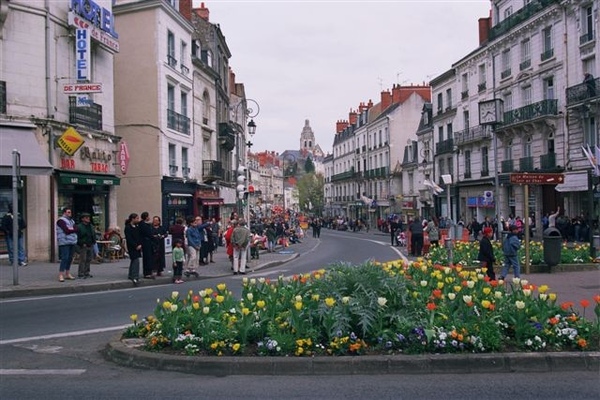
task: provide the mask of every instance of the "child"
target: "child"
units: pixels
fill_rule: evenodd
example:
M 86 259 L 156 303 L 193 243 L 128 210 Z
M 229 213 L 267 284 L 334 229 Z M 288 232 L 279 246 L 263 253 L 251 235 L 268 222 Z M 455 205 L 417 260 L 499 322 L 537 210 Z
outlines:
M 184 259 L 184 254 L 183 245 L 182 241 L 179 239 L 175 241 L 175 247 L 172 252 L 173 266 L 173 283 L 180 284 L 185 282 L 182 279 L 182 274 Z

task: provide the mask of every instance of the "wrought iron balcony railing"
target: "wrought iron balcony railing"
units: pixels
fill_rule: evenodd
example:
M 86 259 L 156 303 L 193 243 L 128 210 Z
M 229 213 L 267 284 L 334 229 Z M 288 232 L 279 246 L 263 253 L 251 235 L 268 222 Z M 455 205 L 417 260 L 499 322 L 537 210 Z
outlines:
M 102 113 L 102 106 L 98 104 L 93 103 L 85 107 L 80 107 L 76 106 L 78 100 L 73 96 L 69 96 L 69 124 L 78 125 L 96 130 L 103 130 Z
M 350 170 L 342 173 L 336 174 L 331 177 L 332 182 L 351 179 L 354 178 L 354 167 L 351 167 Z
M 174 68 L 176 67 L 177 63 L 177 59 L 175 57 L 171 55 L 167 55 L 167 57 L 168 65 Z
M 554 49 L 549 49 L 540 54 L 540 59 L 542 62 L 547 60 L 553 57 L 554 55 Z
M 169 173 L 171 177 L 175 177 L 177 173 L 178 169 L 178 166 L 176 165 L 170 164 L 169 167 Z
M 595 35 L 593 30 L 590 31 L 580 36 L 580 45 L 582 45 L 593 40 L 594 40 Z
M 566 90 L 567 106 L 571 106 L 578 103 L 595 98 L 599 97 L 600 82 L 600 78 L 595 78 L 595 79 L 570 87 L 569 86 Z
M 216 180 L 222 180 L 224 177 L 224 172 L 221 161 L 211 160 L 203 160 L 203 172 L 202 176 L 205 183 L 210 183 Z
M 545 8 L 553 4 L 558 4 L 560 0 L 534 0 L 506 18 L 502 21 L 491 28 L 489 36 L 489 40 L 492 40 L 508 32 L 517 25 L 529 19 L 529 18 Z
M 510 173 L 514 172 L 514 160 L 510 159 L 508 160 L 503 160 L 501 163 L 501 172 L 504 173 Z
M 520 71 L 522 71 L 530 67 L 531 65 L 531 58 L 520 63 L 519 66 Z
M 464 172 L 464 179 L 470 179 L 472 176 L 472 174 L 470 170 L 468 170 Z
M 190 118 L 186 116 L 169 109 L 167 109 L 167 127 L 181 133 L 189 135 L 190 131 Z
M 7 112 L 7 96 L 6 85 L 6 81 L 0 81 L 0 114 L 6 114 Z
M 478 93 L 480 93 L 486 90 L 487 86 L 485 81 L 478 84 Z
M 540 158 L 540 166 L 542 170 L 551 170 L 556 169 L 556 154 L 554 153 L 546 153 L 548 154 L 541 155 Z
M 452 152 L 453 150 L 454 145 L 454 141 L 452 138 L 436 143 L 436 154 L 440 154 Z
M 523 157 L 519 159 L 519 166 L 520 172 L 530 172 L 534 171 L 534 166 L 533 157 L 529 156 L 530 157 Z
M 500 127 L 517 124 L 548 116 L 554 116 L 558 115 L 558 100 L 554 99 L 547 99 L 549 100 L 544 100 L 512 110 L 510 110 L 504 113 L 504 123 Z
M 461 92 L 461 100 L 463 100 L 467 98 L 468 98 L 469 94 L 469 91 L 467 90 Z
M 454 133 L 454 140 L 456 145 L 464 145 L 470 143 L 486 140 L 491 138 L 491 130 L 479 125 L 478 125 L 464 130 L 460 131 Z

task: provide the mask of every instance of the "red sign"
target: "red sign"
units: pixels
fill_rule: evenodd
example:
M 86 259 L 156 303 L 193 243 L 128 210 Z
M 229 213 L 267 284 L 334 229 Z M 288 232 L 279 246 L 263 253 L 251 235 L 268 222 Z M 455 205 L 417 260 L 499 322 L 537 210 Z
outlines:
M 564 174 L 560 173 L 514 173 L 510 175 L 510 182 L 513 184 L 523 184 L 530 185 L 528 184 L 539 185 L 551 185 L 560 184 L 564 182 Z
M 130 156 L 128 151 L 128 147 L 125 141 L 121 141 L 118 155 L 118 159 L 121 172 L 124 176 L 127 173 Z

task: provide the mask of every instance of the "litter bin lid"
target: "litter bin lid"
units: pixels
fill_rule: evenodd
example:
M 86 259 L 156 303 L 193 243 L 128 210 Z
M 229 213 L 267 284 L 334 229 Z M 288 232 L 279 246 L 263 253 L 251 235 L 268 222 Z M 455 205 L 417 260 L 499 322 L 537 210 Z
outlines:
M 548 227 L 550 228 L 545 229 L 543 233 L 544 236 L 556 237 L 557 235 L 558 237 L 562 236 L 560 232 L 557 228 L 553 227 Z

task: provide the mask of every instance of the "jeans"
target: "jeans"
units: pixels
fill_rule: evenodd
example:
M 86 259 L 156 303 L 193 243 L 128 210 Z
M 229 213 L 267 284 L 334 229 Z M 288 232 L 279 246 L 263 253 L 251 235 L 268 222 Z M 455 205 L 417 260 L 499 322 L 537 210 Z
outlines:
M 18 251 L 18 263 L 20 264 L 25 263 L 26 259 L 24 249 L 24 240 L 23 236 L 19 236 L 17 241 Z M 6 241 L 9 258 L 11 265 L 13 262 L 13 245 L 14 239 L 10 236 L 6 235 Z
M 505 259 L 503 267 L 501 273 L 501 277 L 505 278 L 508 273 L 511 266 L 512 266 L 515 279 L 516 278 L 520 278 L 520 266 L 518 258 L 518 255 L 510 256 L 505 255 Z
M 59 245 L 59 251 L 60 263 L 59 272 L 70 271 L 74 250 L 74 245 Z

